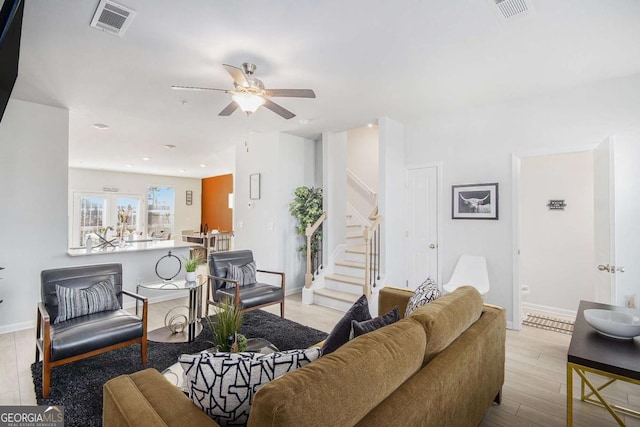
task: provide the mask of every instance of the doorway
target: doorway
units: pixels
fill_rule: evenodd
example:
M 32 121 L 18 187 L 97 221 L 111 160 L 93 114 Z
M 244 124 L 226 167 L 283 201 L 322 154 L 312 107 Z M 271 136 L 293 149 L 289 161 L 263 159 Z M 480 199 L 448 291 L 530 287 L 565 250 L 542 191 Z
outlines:
M 543 152 L 513 155 L 514 173 L 514 273 L 514 304 L 513 328 L 520 329 L 523 312 L 540 313 L 574 318 L 580 300 L 594 300 L 595 290 L 595 279 L 593 274 L 594 252 L 594 184 L 593 146 L 572 150 Z
M 405 284 L 409 289 L 414 289 L 430 276 L 438 283 L 442 283 L 439 276 L 440 268 L 439 245 L 439 225 L 441 221 L 439 208 L 441 191 L 440 186 L 439 165 L 426 165 L 424 166 L 408 167 L 406 171 L 406 244 L 407 249 L 406 265 L 407 279 Z

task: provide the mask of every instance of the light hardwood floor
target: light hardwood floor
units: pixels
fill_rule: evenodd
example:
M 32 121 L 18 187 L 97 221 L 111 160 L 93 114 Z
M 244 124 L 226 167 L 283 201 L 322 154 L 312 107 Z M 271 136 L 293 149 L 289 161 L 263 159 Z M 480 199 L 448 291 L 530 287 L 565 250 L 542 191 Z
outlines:
M 507 330 L 506 370 L 502 404 L 490 407 L 480 426 L 566 426 L 566 354 L 570 340 L 569 335 L 524 326 L 521 331 Z M 34 356 L 35 330 L 26 330 L 18 332 L 0 335 L 0 364 L 2 371 L 0 378 L 0 405 L 36 405 L 30 369 Z M 328 332 L 341 317 L 343 313 L 322 307 L 303 305 L 299 294 L 286 298 L 286 317 L 292 320 Z M 574 425 L 579 426 L 617 426 L 605 409 L 574 400 Z M 605 392 L 607 396 L 624 406 L 640 411 L 640 386 L 617 382 Z M 177 304 L 184 304 L 183 299 L 150 304 L 149 329 L 155 329 L 163 324 L 165 313 Z M 629 416 L 623 416 L 628 426 L 640 426 L 640 419 Z M 577 376 L 574 380 L 574 398 L 581 392 Z M 279 315 L 279 306 L 271 306 L 266 310 Z M 473 392 L 469 390 L 460 390 L 461 394 Z M 598 385 L 604 380 L 596 379 Z

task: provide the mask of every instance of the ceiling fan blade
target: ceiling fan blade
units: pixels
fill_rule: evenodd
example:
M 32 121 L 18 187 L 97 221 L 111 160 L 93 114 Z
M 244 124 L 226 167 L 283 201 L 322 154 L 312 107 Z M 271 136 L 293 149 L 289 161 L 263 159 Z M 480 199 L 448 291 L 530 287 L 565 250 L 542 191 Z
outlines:
M 316 98 L 314 91 L 310 89 L 267 89 L 266 92 L 268 96 L 275 97 L 289 97 L 310 98 Z
M 170 89 L 179 90 L 200 91 L 219 91 L 223 92 L 228 93 L 231 91 L 224 89 L 220 89 L 201 87 L 181 86 L 174 85 L 170 87 L 172 88 Z
M 237 84 L 243 87 L 249 87 L 250 85 L 242 69 L 227 64 L 223 64 L 223 66 L 226 70 L 232 77 Z
M 264 104 L 263 106 L 269 109 L 287 120 L 292 118 L 296 115 L 293 113 L 281 106 L 268 99 L 266 99 Z
M 232 102 L 225 107 L 218 115 L 221 116 L 229 116 L 238 108 L 238 104 L 237 103 L 232 101 Z

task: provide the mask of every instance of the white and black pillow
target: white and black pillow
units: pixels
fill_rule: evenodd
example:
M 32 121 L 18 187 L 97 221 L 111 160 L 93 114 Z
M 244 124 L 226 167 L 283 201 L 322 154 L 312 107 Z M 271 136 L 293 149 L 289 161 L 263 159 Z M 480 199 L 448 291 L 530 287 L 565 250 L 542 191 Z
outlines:
M 268 354 L 252 353 L 204 353 L 192 355 L 184 354 L 179 359 L 186 376 L 186 386 L 189 396 L 195 405 L 201 409 L 222 426 L 232 426 L 243 425 L 247 423 L 254 395 L 261 387 L 277 377 L 303 366 L 319 358 L 322 352 L 318 347 L 304 350 L 292 350 Z
M 242 266 L 237 266 L 230 263 L 228 265 L 228 271 L 227 278 L 233 280 L 238 280 L 238 284 L 241 286 L 248 285 L 256 283 L 256 265 L 255 260 L 249 263 Z
M 56 293 L 58 301 L 58 315 L 54 321 L 54 325 L 76 317 L 104 311 L 116 310 L 121 308 L 116 295 L 114 286 L 110 280 L 105 280 L 84 289 L 77 289 L 65 287 L 56 284 Z
M 423 283 L 416 288 L 407 305 L 405 313 L 405 317 L 408 317 L 410 314 L 423 305 L 428 303 L 440 297 L 441 295 L 436 283 L 429 276 Z

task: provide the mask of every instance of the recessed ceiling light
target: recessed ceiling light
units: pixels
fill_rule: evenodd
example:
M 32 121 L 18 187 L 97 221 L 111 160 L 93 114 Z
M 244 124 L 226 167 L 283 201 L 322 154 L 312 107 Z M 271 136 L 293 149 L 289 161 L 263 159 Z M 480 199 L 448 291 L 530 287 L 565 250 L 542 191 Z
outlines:
M 142 157 L 142 160 L 147 161 L 151 160 L 150 159 L 150 157 Z
M 369 128 L 371 128 L 375 125 L 372 123 L 368 123 L 367 126 Z
M 183 169 L 178 170 L 183 173 L 186 172 L 186 171 L 187 170 Z
M 93 126 L 97 129 L 101 130 L 105 130 L 109 129 L 109 126 L 105 124 L 101 123 L 94 123 Z
M 176 145 L 170 144 L 168 144 L 164 146 L 167 150 L 168 149 L 172 150 L 176 148 Z
M 129 167 L 133 167 L 133 165 L 131 164 L 127 164 L 124 166 Z
M 207 166 L 206 164 L 200 164 L 199 166 L 203 168 Z
M 300 119 L 299 122 L 300 124 L 305 125 L 309 123 L 311 121 L 308 119 Z

